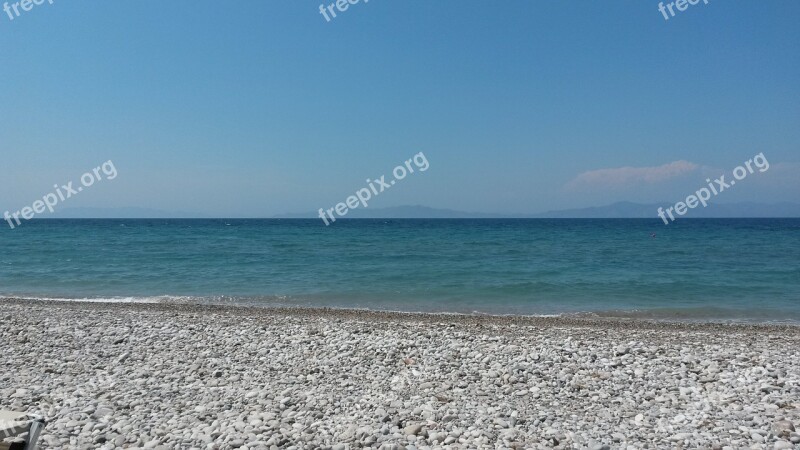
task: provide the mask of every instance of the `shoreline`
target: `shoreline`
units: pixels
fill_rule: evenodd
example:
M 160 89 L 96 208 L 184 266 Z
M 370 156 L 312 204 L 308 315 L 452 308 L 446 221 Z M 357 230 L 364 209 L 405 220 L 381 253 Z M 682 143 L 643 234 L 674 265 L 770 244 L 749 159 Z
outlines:
M 579 318 L 447 315 L 347 310 L 163 304 L 86 303 L 4 299 L 0 301 L 0 338 L 9 370 L 0 380 L 0 408 L 42 414 L 49 420 L 40 440 L 41 448 L 89 448 L 107 450 L 138 448 L 345 450 L 358 448 L 387 450 L 490 449 L 642 449 L 647 448 L 800 449 L 800 327 L 779 325 L 697 324 Z
M 414 312 L 328 307 L 285 307 L 188 303 L 153 303 L 39 299 L 0 297 L 0 304 L 31 305 L 48 305 L 60 308 L 109 310 L 118 309 L 152 313 L 165 312 L 183 314 L 219 314 L 240 315 L 253 318 L 279 316 L 299 318 L 309 318 L 324 317 L 332 319 L 360 321 L 393 322 L 453 323 L 457 324 L 487 326 L 512 326 L 600 328 L 612 329 L 621 327 L 651 330 L 741 332 L 783 332 L 800 337 L 800 323 L 749 322 L 727 321 L 688 321 L 631 317 L 613 317 L 588 314 L 551 315 L 479 314 L 440 312 Z

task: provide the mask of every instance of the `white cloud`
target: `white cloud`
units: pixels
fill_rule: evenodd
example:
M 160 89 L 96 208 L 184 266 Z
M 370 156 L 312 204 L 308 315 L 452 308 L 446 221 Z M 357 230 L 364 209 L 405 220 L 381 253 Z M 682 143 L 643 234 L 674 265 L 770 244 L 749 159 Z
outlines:
M 645 184 L 656 184 L 694 171 L 701 167 L 684 159 L 655 167 L 625 167 L 601 169 L 583 172 L 567 184 L 568 188 L 621 187 Z

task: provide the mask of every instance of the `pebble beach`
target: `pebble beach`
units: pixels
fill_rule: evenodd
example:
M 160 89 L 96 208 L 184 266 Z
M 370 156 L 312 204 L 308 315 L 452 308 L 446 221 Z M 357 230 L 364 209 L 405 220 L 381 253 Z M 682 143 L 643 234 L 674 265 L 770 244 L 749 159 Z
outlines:
M 580 318 L 415 314 L 323 309 L 281 309 L 181 305 L 52 302 L 0 299 L 0 336 L 5 368 L 0 374 L 0 408 L 42 414 L 48 420 L 39 448 L 113 449 L 124 448 L 187 449 L 436 449 L 441 448 L 682 449 L 800 449 L 800 327 L 785 325 L 699 324 Z

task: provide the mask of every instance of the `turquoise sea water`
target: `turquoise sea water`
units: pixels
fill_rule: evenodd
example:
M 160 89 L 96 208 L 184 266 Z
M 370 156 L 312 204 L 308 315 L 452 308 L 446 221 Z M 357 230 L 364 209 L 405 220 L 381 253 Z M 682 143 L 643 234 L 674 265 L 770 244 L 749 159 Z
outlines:
M 410 311 L 510 314 L 559 314 L 588 313 L 687 320 L 800 321 L 800 219 L 688 219 L 666 226 L 659 220 L 595 220 L 591 219 L 535 220 L 392 220 L 341 220 L 326 228 L 320 220 L 33 220 L 16 229 L 0 228 L 0 296 L 135 301 L 222 303 L 274 306 L 328 306 Z

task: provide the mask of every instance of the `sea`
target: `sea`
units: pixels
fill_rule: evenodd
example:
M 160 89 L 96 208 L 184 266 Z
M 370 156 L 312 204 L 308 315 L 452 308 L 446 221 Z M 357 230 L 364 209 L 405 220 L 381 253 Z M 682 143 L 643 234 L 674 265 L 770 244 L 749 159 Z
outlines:
M 349 219 L 326 226 L 318 219 L 121 219 L 109 220 L 35 219 L 15 228 L 0 226 L 0 297 L 28 299 L 240 305 L 263 307 L 320 307 L 463 314 L 613 317 L 676 321 L 800 323 L 800 219 L 685 219 L 666 225 L 659 219 Z

